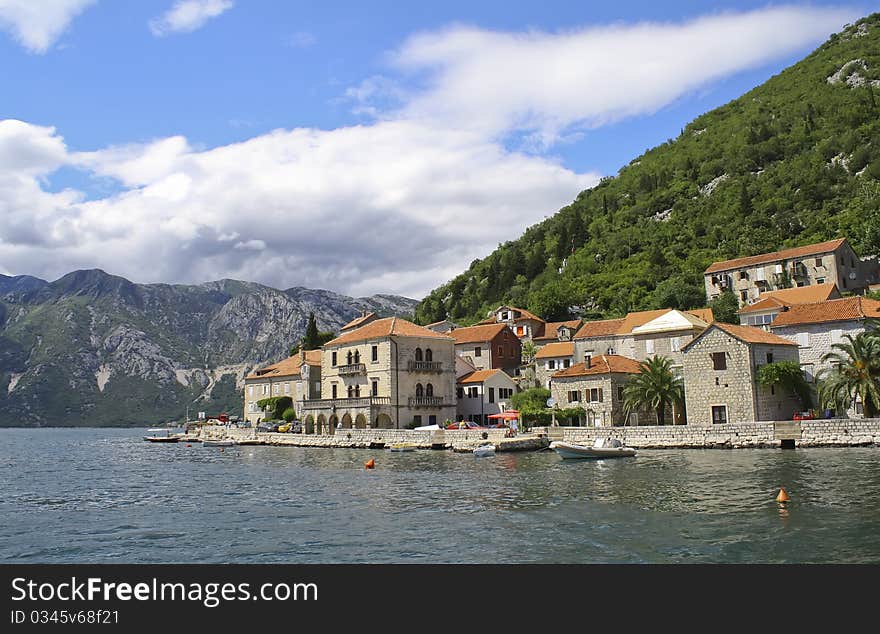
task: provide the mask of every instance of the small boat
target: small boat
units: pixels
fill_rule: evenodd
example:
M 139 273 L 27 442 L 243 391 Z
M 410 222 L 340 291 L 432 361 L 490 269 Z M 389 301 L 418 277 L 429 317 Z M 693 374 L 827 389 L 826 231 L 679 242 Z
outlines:
M 152 434 L 142 437 L 146 441 L 152 442 L 173 443 L 179 442 L 180 434 L 172 434 L 170 428 L 154 428 L 147 430 L 148 434 Z
M 399 443 L 395 443 L 389 446 L 391 451 L 396 451 L 400 452 L 407 451 L 413 451 L 418 447 L 414 444 L 410 443 L 401 442 Z
M 624 446 L 619 440 L 598 438 L 591 447 L 562 441 L 551 442 L 549 448 L 554 450 L 562 459 L 599 459 L 621 457 L 635 457 L 637 452 L 634 448 Z
M 226 440 L 203 440 L 202 443 L 203 446 L 211 446 L 224 447 L 233 446 L 237 443 L 233 440 L 224 439 Z
M 495 455 L 496 449 L 495 445 L 490 443 L 484 443 L 474 448 L 473 453 L 476 457 L 493 456 Z

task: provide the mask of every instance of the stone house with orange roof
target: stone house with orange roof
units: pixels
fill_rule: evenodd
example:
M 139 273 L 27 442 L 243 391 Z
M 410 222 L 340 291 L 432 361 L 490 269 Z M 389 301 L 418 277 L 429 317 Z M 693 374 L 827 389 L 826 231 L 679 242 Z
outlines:
M 741 325 L 747 325 L 761 327 L 768 331 L 774 319 L 782 312 L 794 305 L 815 303 L 840 298 L 841 296 L 835 283 L 821 284 L 770 291 L 761 294 L 759 299 L 737 310 Z
M 400 429 L 416 425 L 441 424 L 455 416 L 455 340 L 446 334 L 435 332 L 398 317 L 371 320 L 367 324 L 341 334 L 323 346 L 321 361 L 321 399 L 304 402 L 306 425 L 313 425 L 317 433 L 332 434 L 351 428 L 381 428 Z
M 726 290 L 735 292 L 741 306 L 754 302 L 765 291 L 830 283 L 835 284 L 841 292 L 863 293 L 871 284 L 879 281 L 880 270 L 876 258 L 861 260 L 854 251 L 845 237 L 834 240 L 762 254 L 713 263 L 704 272 L 704 281 L 708 302 Z
M 869 320 L 880 320 L 880 301 L 858 296 L 854 296 L 815 303 L 794 305 L 781 312 L 770 326 L 771 332 L 797 344 L 800 363 L 808 382 L 816 388 L 822 373 L 832 369 L 830 364 L 821 360 L 825 355 L 833 351 L 832 344 L 846 343 L 845 334 L 854 337 L 866 330 Z M 858 417 L 862 413 L 860 404 L 856 403 L 847 414 Z
M 641 364 L 637 360 L 618 355 L 599 354 L 594 356 L 586 356 L 583 361 L 556 372 L 552 375 L 550 383 L 551 396 L 555 399 L 558 408 L 567 409 L 581 407 L 585 412 L 583 422 L 586 426 L 605 427 L 629 424 L 653 424 L 654 414 L 644 410 L 634 412 L 629 421 L 625 418 L 623 388 L 632 377 L 640 372 Z
M 321 391 L 321 349 L 320 350 L 302 351 L 284 360 L 252 371 L 244 380 L 244 419 L 252 423 L 265 417 L 266 413 L 256 404 L 261 400 L 272 397 L 289 396 L 292 400 L 298 421 L 303 418 L 303 404 L 306 400 L 320 399 Z
M 457 420 L 472 421 L 486 426 L 493 421 L 487 417 L 492 414 L 500 413 L 502 408 L 511 409 L 509 405 L 510 398 L 517 392 L 517 385 L 508 374 L 498 369 L 472 371 L 458 378 L 456 387 L 457 407 Z
M 481 325 L 497 323 L 502 323 L 508 325 L 515 335 L 521 340 L 531 340 L 535 337 L 543 334 L 546 322 L 538 316 L 524 309 L 505 305 L 496 309 L 490 317 L 476 324 Z
M 800 400 L 781 389 L 764 387 L 757 383 L 757 373 L 760 365 L 780 361 L 799 361 L 798 346 L 790 340 L 756 327 L 714 322 L 702 333 L 683 347 L 683 374 L 688 425 L 709 427 L 718 424 L 782 420 L 790 420 L 794 413 L 802 409 Z
M 560 370 L 570 368 L 575 362 L 575 347 L 573 341 L 555 342 L 544 345 L 537 353 L 535 357 L 535 376 L 538 386 L 549 389 L 551 377 Z
M 446 334 L 455 340 L 455 353 L 466 360 L 478 370 L 501 369 L 511 375 L 516 374 L 521 364 L 521 342 L 506 323 L 491 323 L 453 329 Z

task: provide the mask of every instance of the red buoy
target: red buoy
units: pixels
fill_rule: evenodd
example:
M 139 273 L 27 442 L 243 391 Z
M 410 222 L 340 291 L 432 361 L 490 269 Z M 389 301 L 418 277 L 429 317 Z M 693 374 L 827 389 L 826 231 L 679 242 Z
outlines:
M 375 463 L 374 459 L 371 458 L 371 459 L 367 461 L 364 465 L 366 469 L 372 469 L 375 467 Z
M 776 501 L 780 503 L 785 503 L 790 501 L 790 498 L 784 488 L 780 488 L 779 494 L 776 496 Z

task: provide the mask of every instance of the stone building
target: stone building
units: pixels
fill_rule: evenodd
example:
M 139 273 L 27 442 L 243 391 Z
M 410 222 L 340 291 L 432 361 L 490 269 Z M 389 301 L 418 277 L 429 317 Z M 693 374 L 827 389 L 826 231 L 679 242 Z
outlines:
M 711 308 L 682 311 L 671 309 L 631 312 L 624 318 L 589 322 L 585 323 L 575 336 L 575 358 L 580 359 L 586 355 L 615 354 L 642 361 L 657 355 L 669 357 L 677 367 L 681 365 L 681 348 L 707 328 L 714 320 Z
M 549 389 L 550 385 L 551 376 L 560 370 L 570 368 L 574 363 L 574 343 L 570 341 L 566 342 L 555 342 L 544 345 L 538 352 L 535 357 L 535 376 L 537 384 L 541 387 Z
M 763 292 L 759 299 L 737 310 L 741 325 L 759 326 L 768 331 L 775 317 L 793 305 L 815 303 L 840 298 L 840 294 L 835 283 L 824 283 L 815 285 Z
M 524 341 L 531 340 L 535 337 L 543 334 L 546 322 L 543 319 L 524 309 L 508 306 L 501 306 L 488 318 L 478 323 L 478 325 L 482 325 L 499 323 L 507 325 L 519 339 Z
M 341 335 L 323 346 L 321 370 L 321 399 L 304 402 L 307 425 L 313 423 L 318 433 L 336 433 L 347 428 L 388 428 L 399 429 L 414 425 L 440 424 L 455 416 L 455 365 L 454 338 L 432 331 L 400 318 L 392 317 L 376 320 Z
M 711 300 L 728 289 L 735 293 L 742 307 L 758 299 L 765 291 L 830 283 L 835 284 L 841 292 L 863 293 L 872 283 L 878 282 L 878 264 L 876 258 L 861 260 L 855 253 L 845 238 L 763 254 L 714 263 L 705 270 L 704 277 L 707 300 Z
M 441 333 L 448 333 L 458 327 L 458 325 L 450 320 L 446 319 L 441 321 L 428 324 L 425 327 L 430 330 Z
M 760 328 L 716 322 L 683 348 L 683 374 L 688 425 L 710 427 L 714 424 L 739 423 L 780 420 L 790 420 L 795 412 L 803 408 L 800 400 L 781 389 L 763 387 L 757 383 L 757 372 L 760 365 L 780 361 L 799 361 L 798 345 L 789 340 Z
M 533 337 L 532 341 L 539 349 L 544 346 L 556 342 L 569 342 L 573 340 L 574 336 L 580 328 L 583 322 L 579 319 L 565 321 L 545 323 L 543 329 L 538 335 Z
M 520 341 L 507 325 L 502 323 L 494 323 L 468 327 L 456 328 L 447 334 L 455 340 L 455 353 L 466 360 L 478 370 L 501 369 L 510 374 L 515 374 L 521 363 L 521 345 Z
M 498 369 L 478 370 L 458 378 L 457 383 L 457 420 L 463 420 L 472 421 L 482 425 L 487 425 L 493 422 L 487 417 L 492 414 L 501 413 L 503 405 L 506 409 L 511 409 L 509 405 L 510 399 L 517 390 L 516 384 L 508 374 Z
M 640 363 L 636 360 L 621 356 L 600 354 L 595 356 L 586 356 L 584 361 L 558 371 L 552 375 L 550 385 L 551 394 L 559 408 L 565 409 L 581 407 L 585 410 L 585 425 L 590 426 L 603 427 L 632 424 L 646 424 L 645 412 L 633 414 L 632 420 L 627 421 L 624 414 L 623 388 L 632 376 L 640 372 Z
M 378 317 L 375 312 L 362 311 L 360 316 L 352 320 L 340 328 L 340 334 L 346 333 L 368 324 L 378 319 Z
M 297 419 L 303 419 L 303 403 L 307 400 L 320 398 L 321 382 L 321 349 L 311 351 L 301 351 L 295 355 L 279 362 L 255 370 L 245 377 L 244 396 L 244 419 L 252 423 L 266 417 L 266 413 L 257 405 L 258 401 L 272 397 L 289 396 L 292 400 Z
M 845 343 L 844 335 L 854 337 L 866 330 L 866 320 L 880 319 L 880 301 L 858 296 L 822 302 L 790 306 L 776 318 L 770 326 L 770 331 L 798 345 L 799 358 L 805 377 L 815 390 L 819 379 L 823 373 L 832 369 L 830 363 L 822 360 L 825 355 L 833 351 L 832 344 Z M 860 403 L 855 403 L 848 413 L 849 416 L 860 416 L 862 412 Z

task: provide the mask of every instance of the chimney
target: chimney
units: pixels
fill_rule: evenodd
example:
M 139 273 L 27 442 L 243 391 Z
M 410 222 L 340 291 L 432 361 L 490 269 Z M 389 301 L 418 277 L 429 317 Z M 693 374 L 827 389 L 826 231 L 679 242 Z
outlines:
M 299 352 L 299 356 L 300 364 L 304 364 L 305 362 L 305 351 L 302 345 L 301 344 Z
M 588 369 L 591 367 L 591 363 L 593 350 L 589 350 L 585 352 L 584 357 L 585 368 Z

